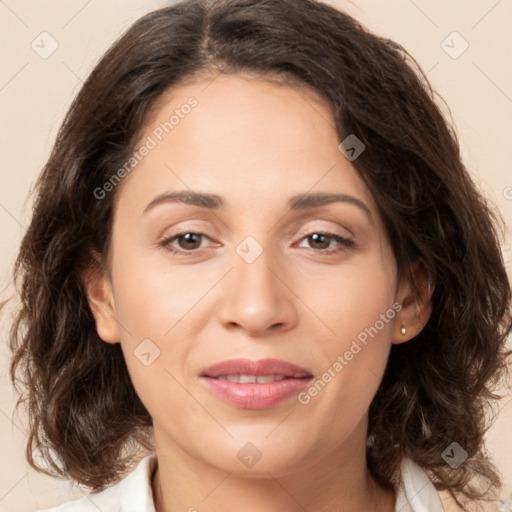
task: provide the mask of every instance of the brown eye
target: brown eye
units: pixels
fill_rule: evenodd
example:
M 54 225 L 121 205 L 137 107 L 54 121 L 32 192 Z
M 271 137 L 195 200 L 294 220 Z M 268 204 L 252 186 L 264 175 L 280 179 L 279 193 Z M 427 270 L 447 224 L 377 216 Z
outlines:
M 160 245 L 175 254 L 182 255 L 188 255 L 192 256 L 198 252 L 197 249 L 200 249 L 202 238 L 208 238 L 205 234 L 194 232 L 181 232 L 165 239 L 160 242 Z
M 306 236 L 301 240 L 307 240 L 312 249 L 322 254 L 333 254 L 341 252 L 354 245 L 353 241 L 347 238 L 342 237 L 333 233 L 315 232 Z M 333 241 L 342 246 L 337 248 L 329 248 Z
M 329 247 L 331 239 L 329 236 L 321 233 L 315 233 L 307 237 L 309 241 L 313 243 L 313 248 L 318 249 L 325 249 Z
M 203 235 L 198 233 L 194 233 L 190 232 L 191 233 L 186 233 L 175 237 L 178 242 L 178 245 L 182 248 L 186 250 L 190 250 L 197 249 L 200 244 L 200 239 Z M 182 241 L 180 244 L 180 240 Z

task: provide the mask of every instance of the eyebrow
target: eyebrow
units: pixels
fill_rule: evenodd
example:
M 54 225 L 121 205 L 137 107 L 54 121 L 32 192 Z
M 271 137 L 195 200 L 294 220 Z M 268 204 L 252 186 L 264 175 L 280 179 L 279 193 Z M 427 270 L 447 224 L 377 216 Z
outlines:
M 213 210 L 218 210 L 226 206 L 225 202 L 219 195 L 207 193 L 202 193 L 188 190 L 162 193 L 154 198 L 145 208 L 143 214 L 159 205 L 167 203 L 181 203 L 205 208 Z M 361 200 L 353 196 L 345 194 L 319 193 L 308 193 L 295 195 L 289 198 L 288 205 L 291 210 L 304 210 L 318 207 L 338 202 L 348 203 L 356 206 L 366 213 L 372 219 L 372 213 L 368 206 Z

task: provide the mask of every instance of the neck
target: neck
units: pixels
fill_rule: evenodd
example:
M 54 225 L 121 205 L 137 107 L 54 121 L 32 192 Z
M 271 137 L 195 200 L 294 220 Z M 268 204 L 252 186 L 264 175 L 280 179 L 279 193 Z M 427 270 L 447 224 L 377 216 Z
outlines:
M 295 505 L 297 510 L 305 510 L 319 512 L 335 511 L 334 506 L 339 506 L 339 500 L 325 505 L 318 505 L 314 510 L 311 506 L 306 507 L 290 493 L 282 487 L 282 491 L 288 493 L 290 499 L 282 500 L 268 489 L 260 486 L 255 499 L 253 487 L 249 500 L 243 489 L 231 496 L 239 496 L 238 504 L 233 505 L 233 511 L 244 505 L 246 511 L 259 511 L 263 505 L 270 511 L 283 510 L 283 506 Z M 357 500 L 346 500 L 345 510 L 354 510 L 368 512 L 395 512 L 396 498 L 393 490 L 381 487 L 373 480 L 370 489 L 363 504 L 359 505 L 348 504 L 349 501 L 353 503 Z M 173 512 L 179 510 L 186 510 L 190 512 L 199 512 L 195 507 L 184 508 L 183 499 L 179 505 L 175 497 L 167 495 L 166 501 L 169 505 L 164 505 L 164 496 L 157 468 L 153 482 L 153 495 L 156 512 Z M 203 499 L 190 501 L 201 507 L 201 511 L 213 511 L 217 505 L 206 508 L 201 504 L 209 495 L 205 495 Z M 214 503 L 233 503 L 219 498 Z M 247 501 L 251 501 L 254 506 L 248 507 Z M 224 498 L 228 501 L 234 498 Z M 223 510 L 227 510 L 224 505 Z
M 191 456 L 176 445 L 171 446 L 164 434 L 155 425 L 155 436 L 158 458 L 158 465 L 153 478 L 153 493 L 156 512 L 198 511 L 209 512 L 227 509 L 225 504 L 229 504 L 230 510 L 281 512 L 285 510 L 316 512 L 330 512 L 341 507 L 345 510 L 391 512 L 395 511 L 395 495 L 394 490 L 380 486 L 371 475 L 366 464 L 366 441 L 356 449 L 348 442 L 349 450 L 344 446 L 309 465 L 286 475 L 274 476 L 270 470 L 256 477 L 221 470 Z

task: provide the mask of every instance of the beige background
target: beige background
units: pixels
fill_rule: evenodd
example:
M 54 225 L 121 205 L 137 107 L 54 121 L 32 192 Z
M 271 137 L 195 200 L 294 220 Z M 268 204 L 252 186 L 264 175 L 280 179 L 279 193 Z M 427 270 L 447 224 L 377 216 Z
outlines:
M 145 12 L 164 5 L 164 1 L 118 0 L 81 0 L 36 2 L 25 0 L 0 1 L 0 44 L 3 49 L 3 61 L 0 71 L 0 107 L 2 116 L 0 194 L 0 294 L 5 299 L 12 291 L 10 275 L 17 248 L 29 219 L 30 201 L 24 202 L 29 190 L 49 154 L 58 128 L 71 100 L 99 56 L 130 23 Z M 432 84 L 449 105 L 460 139 L 463 159 L 479 184 L 507 221 L 507 238 L 503 248 L 509 271 L 511 258 L 512 182 L 511 163 L 512 75 L 509 60 L 511 47 L 512 7 L 510 0 L 392 0 L 384 2 L 377 0 L 331 1 L 344 8 L 372 29 L 401 43 L 415 56 L 428 75 Z M 66 483 L 41 475 L 30 469 L 24 458 L 25 440 L 23 417 L 13 412 L 14 395 L 7 373 L 7 350 L 5 341 L 9 320 L 10 311 L 2 319 L 0 356 L 0 511 L 29 511 L 56 504 L 81 494 Z M 512 394 L 498 405 L 500 411 L 496 423 L 488 434 L 488 447 L 504 477 L 503 497 L 512 492 Z M 45 59 L 39 56 L 53 47 L 58 44 L 56 51 Z M 467 43 L 469 48 L 454 59 Z

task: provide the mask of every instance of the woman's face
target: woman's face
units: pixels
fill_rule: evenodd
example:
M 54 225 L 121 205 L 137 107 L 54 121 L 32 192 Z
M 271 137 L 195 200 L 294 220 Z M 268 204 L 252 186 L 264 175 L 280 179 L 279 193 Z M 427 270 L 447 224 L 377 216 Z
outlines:
M 114 217 L 112 244 L 111 315 L 96 314 L 98 333 L 107 342 L 120 342 L 137 393 L 152 416 L 157 440 L 167 450 L 182 452 L 226 471 L 279 476 L 310 467 L 332 454 L 349 457 L 365 447 L 368 407 L 381 381 L 392 342 L 399 342 L 400 304 L 408 289 L 397 282 L 396 262 L 373 198 L 347 157 L 340 150 L 332 112 L 317 96 L 304 90 L 233 74 L 175 87 L 155 108 L 139 141 L 136 167 L 126 166 Z M 208 371 L 215 364 L 241 358 L 251 361 L 273 359 L 299 366 L 304 372 L 296 375 L 284 366 L 240 367 Z M 242 383 L 212 377 L 252 373 L 277 376 L 276 382 Z M 203 202 L 171 200 L 167 195 L 179 193 L 216 196 Z M 338 200 L 321 200 L 339 194 Z

